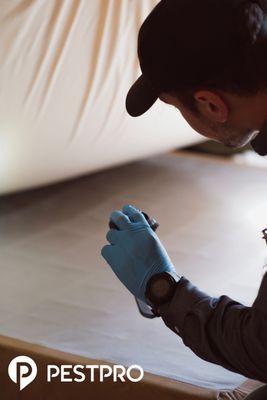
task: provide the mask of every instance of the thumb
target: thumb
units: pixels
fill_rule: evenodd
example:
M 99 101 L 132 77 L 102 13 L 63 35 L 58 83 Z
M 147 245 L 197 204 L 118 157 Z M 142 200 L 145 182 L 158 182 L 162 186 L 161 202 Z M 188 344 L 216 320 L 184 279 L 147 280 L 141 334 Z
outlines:
M 101 253 L 102 257 L 105 259 L 108 264 L 110 264 L 113 258 L 113 246 L 111 245 L 106 245 L 102 248 Z

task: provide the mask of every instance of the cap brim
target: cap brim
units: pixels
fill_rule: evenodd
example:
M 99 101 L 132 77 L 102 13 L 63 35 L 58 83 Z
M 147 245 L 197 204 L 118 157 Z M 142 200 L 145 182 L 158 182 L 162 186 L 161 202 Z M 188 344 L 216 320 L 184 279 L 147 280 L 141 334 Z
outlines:
M 141 75 L 131 88 L 128 93 L 126 100 L 126 107 L 127 111 L 132 117 L 136 117 L 140 116 L 150 109 L 159 97 L 160 93 L 154 89 L 144 76 L 145 75 Z

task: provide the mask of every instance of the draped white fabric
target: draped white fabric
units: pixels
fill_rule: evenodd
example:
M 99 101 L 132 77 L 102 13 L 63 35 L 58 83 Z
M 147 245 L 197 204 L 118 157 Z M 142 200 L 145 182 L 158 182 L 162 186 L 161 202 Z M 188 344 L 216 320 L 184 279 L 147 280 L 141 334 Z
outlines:
M 183 120 L 175 109 L 158 102 L 148 114 L 135 120 L 127 115 L 125 108 L 125 97 L 130 86 L 140 73 L 136 50 L 137 33 L 142 22 L 157 2 L 156 0 L 0 0 L 0 194 L 53 182 L 120 164 L 172 149 L 200 139 Z

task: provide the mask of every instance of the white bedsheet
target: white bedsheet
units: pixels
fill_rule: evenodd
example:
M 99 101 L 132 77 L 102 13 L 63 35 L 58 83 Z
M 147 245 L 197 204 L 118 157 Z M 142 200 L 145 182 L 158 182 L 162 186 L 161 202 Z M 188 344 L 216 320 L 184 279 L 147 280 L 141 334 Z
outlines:
M 143 117 L 134 119 L 127 115 L 125 108 L 125 100 L 128 89 L 140 73 L 137 56 L 137 35 L 142 22 L 156 4 L 155 0 L 0 0 L 0 193 L 4 193 L 57 181 L 141 158 L 193 143 L 199 139 L 198 135 L 186 124 L 175 110 L 159 102 Z
M 256 295 L 261 279 L 266 247 L 260 234 L 265 225 L 267 189 L 265 171 L 202 159 L 181 156 L 165 155 L 52 187 L 0 199 L 0 333 L 56 349 L 90 357 L 127 364 L 140 364 L 146 371 L 202 386 L 221 389 L 233 389 L 245 379 L 201 360 L 185 347 L 177 336 L 165 327 L 161 320 L 146 320 L 139 315 L 132 296 L 127 292 L 100 256 L 100 251 L 105 242 L 109 213 L 128 203 L 138 206 L 157 218 L 161 224 L 159 234 L 178 271 L 211 295 L 227 294 L 248 305 L 252 303 Z

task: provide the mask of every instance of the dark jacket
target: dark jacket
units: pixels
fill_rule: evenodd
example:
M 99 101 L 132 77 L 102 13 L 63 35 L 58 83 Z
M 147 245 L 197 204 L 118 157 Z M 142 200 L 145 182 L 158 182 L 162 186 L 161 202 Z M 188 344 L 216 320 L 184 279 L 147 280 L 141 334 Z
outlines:
M 184 344 L 192 349 L 194 353 L 205 360 L 222 366 L 232 371 L 253 379 L 267 383 L 267 273 L 263 279 L 258 295 L 252 307 L 247 307 L 225 296 L 213 298 L 202 292 L 183 277 L 179 282 L 175 294 L 171 302 L 160 308 L 160 313 L 166 325 L 183 339 Z

